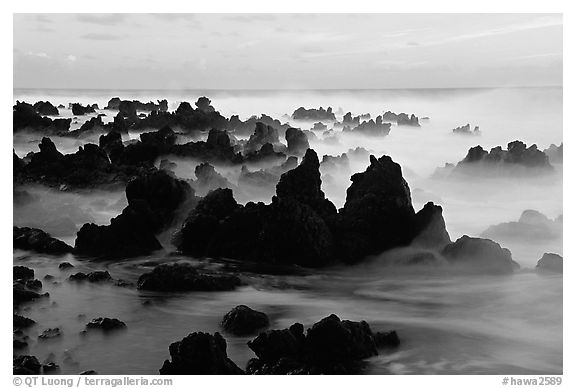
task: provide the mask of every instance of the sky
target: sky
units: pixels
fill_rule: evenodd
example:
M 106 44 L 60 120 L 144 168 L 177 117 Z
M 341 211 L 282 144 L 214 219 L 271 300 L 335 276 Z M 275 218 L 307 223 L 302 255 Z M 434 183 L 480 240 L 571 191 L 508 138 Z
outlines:
M 15 14 L 13 43 L 14 67 L 14 88 L 145 89 L 351 89 L 534 86 L 562 86 L 562 16 L 558 14 Z

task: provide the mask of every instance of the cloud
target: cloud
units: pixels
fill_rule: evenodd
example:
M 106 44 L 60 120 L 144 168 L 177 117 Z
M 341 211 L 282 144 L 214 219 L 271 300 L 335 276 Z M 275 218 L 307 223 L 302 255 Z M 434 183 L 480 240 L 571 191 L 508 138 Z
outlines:
M 110 34 L 106 33 L 88 33 L 83 35 L 82 34 L 81 38 L 90 40 L 109 41 L 119 40 L 123 39 L 123 37 L 119 35 Z
M 67 61 L 71 62 L 75 62 L 77 59 L 78 58 L 74 55 L 68 55 L 66 58 Z
M 465 41 L 513 33 L 536 29 L 558 26 L 562 26 L 562 17 L 546 17 L 544 18 L 539 18 L 528 22 L 509 25 L 466 34 L 450 36 L 446 38 L 423 43 L 424 46 L 433 46 Z
M 87 13 L 83 14 L 77 14 L 76 17 L 77 20 L 84 23 L 89 23 L 107 26 L 117 25 L 123 23 L 127 15 L 125 14 L 90 14 Z
M 25 55 L 33 57 L 44 58 L 49 58 L 49 55 L 43 52 L 35 52 L 27 51 Z
M 243 22 L 272 22 L 276 20 L 275 14 L 256 13 L 258 14 L 239 14 L 229 15 L 225 18 L 230 21 Z

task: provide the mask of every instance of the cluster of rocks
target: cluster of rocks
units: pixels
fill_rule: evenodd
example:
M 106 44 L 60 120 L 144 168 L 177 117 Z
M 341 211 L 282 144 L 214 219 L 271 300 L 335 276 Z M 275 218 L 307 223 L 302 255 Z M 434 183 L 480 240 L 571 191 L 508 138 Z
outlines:
M 151 101 L 146 103 L 141 102 L 137 100 L 122 100 L 118 97 L 112 97 L 108 102 L 104 109 L 111 110 L 120 110 L 121 105 L 125 110 L 131 110 L 133 106 L 135 111 L 163 111 L 163 112 L 168 110 L 168 101 L 165 99 L 159 100 L 155 103 Z
M 29 250 L 44 253 L 58 255 L 64 254 L 72 252 L 72 247 L 60 240 L 53 238 L 47 233 L 39 229 L 13 226 L 13 247 L 16 249 Z
M 486 151 L 480 146 L 473 147 L 469 149 L 468 153 L 464 159 L 458 163 L 457 167 L 462 167 L 474 165 L 492 166 L 497 165 L 515 165 L 533 168 L 539 168 L 551 171 L 552 167 L 547 156 L 543 151 L 539 150 L 536 143 L 529 147 L 524 143 L 519 140 L 508 143 L 506 151 L 499 146 L 492 148 L 490 152 Z
M 37 292 L 42 288 L 42 284 L 40 280 L 34 278 L 35 273 L 33 269 L 23 266 L 13 266 L 13 304 L 16 309 L 23 303 L 33 301 L 45 297 L 49 297 L 48 293 L 41 294 Z
M 307 109 L 303 107 L 300 107 L 293 112 L 291 117 L 295 120 L 317 121 L 327 120 L 331 121 L 335 121 L 336 117 L 331 107 L 328 107 L 328 109 L 324 109 L 323 107 L 316 109 L 315 108 Z
M 371 119 L 368 121 L 364 121 L 360 124 L 352 128 L 347 126 L 344 127 L 343 131 L 345 132 L 356 133 L 371 136 L 385 136 L 389 134 L 391 128 L 391 124 L 384 122 L 382 116 L 377 116 L 375 120 Z
M 363 361 L 378 354 L 378 348 L 399 346 L 399 340 L 396 332 L 373 333 L 369 325 L 364 321 L 359 322 L 343 320 L 333 314 L 316 323 L 305 332 L 302 324 L 296 323 L 286 329 L 264 331 L 247 344 L 257 357 L 249 360 L 245 372 L 227 356 L 225 339 L 217 332 L 213 335 L 199 332 L 190 334 L 180 341 L 171 344 L 169 348 L 171 359 L 166 361 L 160 370 L 160 374 L 263 374 L 274 375 L 297 374 L 347 374 L 360 372 L 364 366 Z M 267 323 L 265 317 L 244 306 L 239 306 L 226 315 L 223 322 L 228 322 L 243 313 L 243 318 L 262 329 Z M 239 326 L 247 326 L 245 322 Z
M 103 258 L 122 257 L 132 257 L 148 253 L 163 248 L 155 236 L 160 232 L 172 224 L 177 214 L 186 210 L 188 206 L 192 206 L 195 199 L 193 191 L 189 184 L 183 180 L 177 179 L 165 171 L 159 170 L 151 174 L 139 177 L 129 182 L 126 188 L 126 196 L 128 205 L 121 214 L 111 220 L 110 225 L 96 225 L 92 223 L 84 224 L 77 234 L 74 250 L 77 254 Z
M 51 187 L 56 187 L 61 190 L 68 189 L 102 187 L 116 187 L 124 185 L 131 179 L 137 176 L 143 175 L 152 170 L 154 166 L 141 164 L 125 165 L 111 162 L 104 148 L 97 145 L 88 143 L 80 147 L 76 153 L 66 154 L 60 153 L 50 138 L 44 137 L 39 145 L 40 152 L 32 153 L 21 159 L 13 152 L 13 178 L 15 183 L 39 183 Z
M 409 126 L 420 127 L 419 120 L 414 114 L 409 115 L 405 113 L 401 113 L 397 114 L 390 111 L 386 111 L 382 116 L 383 121 L 388 122 L 396 122 L 400 126 Z
M 479 126 L 475 126 L 473 130 L 471 130 L 471 128 L 470 124 L 466 124 L 466 125 L 455 128 L 451 131 L 455 134 L 464 135 L 480 135 L 480 131 Z
M 98 107 L 96 104 L 83 106 L 82 104 L 78 103 L 74 103 L 70 104 L 70 105 L 73 115 L 80 116 L 92 113 L 96 113 L 96 109 L 98 109 Z
M 17 101 L 13 108 L 13 132 L 15 133 L 26 130 L 29 131 L 40 131 L 47 134 L 56 134 L 68 132 L 72 119 L 50 119 L 52 118 L 42 116 L 34 106 L 24 102 Z
M 58 108 L 53 105 L 48 101 L 37 101 L 33 106 L 37 113 L 41 115 L 56 116 L 60 115 L 59 114 Z
M 279 181 L 271 204 L 249 202 L 245 205 L 238 205 L 230 189 L 217 189 L 207 194 L 189 215 L 174 239 L 175 246 L 183 253 L 200 257 L 220 257 L 274 264 L 295 264 L 307 267 L 318 267 L 335 263 L 356 263 L 368 256 L 375 255 L 387 250 L 412 244 L 444 254 L 449 262 L 484 269 L 488 272 L 499 272 L 492 267 L 500 267 L 502 273 L 507 273 L 516 265 L 511 263 L 510 252 L 489 240 L 465 236 L 452 244 L 446 229 L 440 206 L 428 202 L 418 214 L 413 209 L 408 185 L 402 176 L 401 168 L 387 156 L 377 159 L 371 155 L 370 165 L 365 172 L 353 175 L 344 207 L 339 210 L 327 199 L 321 189 L 320 166 L 316 153 L 310 148 L 299 166 L 283 174 Z M 479 251 L 488 252 L 492 259 L 485 259 Z
M 238 276 L 230 274 L 222 274 L 201 272 L 189 264 L 185 263 L 176 263 L 174 264 L 162 264 L 157 266 L 151 271 L 140 276 L 137 285 L 138 289 L 153 291 L 168 291 L 172 292 L 181 291 L 225 291 L 232 290 L 240 286 L 241 281 Z
M 229 120 L 228 128 L 235 134 L 240 135 L 248 135 L 252 134 L 257 123 L 261 123 L 267 126 L 273 127 L 278 133 L 282 133 L 291 127 L 287 124 L 283 124 L 278 120 L 264 114 L 259 115 L 261 116 L 253 116 L 248 119 L 244 121 L 240 120 L 238 115 L 232 115 Z
M 505 240 L 540 241 L 544 241 L 558 239 L 562 238 L 563 226 L 563 216 L 561 215 L 554 219 L 550 219 L 545 215 L 535 210 L 528 209 L 523 211 L 518 221 L 507 222 L 493 225 L 482 232 L 481 236 L 491 238 L 499 238 Z

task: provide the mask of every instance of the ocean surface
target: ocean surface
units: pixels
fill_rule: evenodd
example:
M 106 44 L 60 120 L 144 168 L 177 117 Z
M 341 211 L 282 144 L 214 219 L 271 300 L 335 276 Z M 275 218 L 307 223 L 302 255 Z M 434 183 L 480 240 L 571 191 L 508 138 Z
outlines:
M 358 266 L 303 271 L 297 274 L 267 275 L 245 273 L 250 285 L 233 292 L 160 294 L 109 285 L 70 283 L 57 267 L 61 261 L 70 261 L 81 270 L 108 269 L 113 277 L 134 282 L 153 263 L 182 260 L 216 269 L 223 264 L 215 260 L 200 261 L 172 254 L 173 248 L 165 242 L 166 252 L 112 263 L 95 263 L 69 256 L 56 258 L 14 250 L 14 264 L 35 268 L 39 280 L 46 274 L 55 275 L 55 282 L 42 281 L 51 298 L 27 306 L 22 314 L 37 321 L 26 353 L 58 362 L 63 373 L 77 373 L 91 368 L 102 374 L 156 374 L 168 355 L 168 345 L 195 331 L 217 332 L 223 315 L 239 303 L 266 312 L 271 318 L 273 328 L 284 328 L 297 321 L 307 326 L 334 312 L 343 319 L 366 320 L 374 330 L 397 330 L 401 340 L 401 347 L 368 360 L 364 373 L 427 374 L 562 374 L 562 276 L 537 274 L 533 268 L 544 252 L 563 254 L 562 238 L 529 238 L 518 234 L 490 237 L 510 250 L 522 269 L 510 276 L 466 275 L 431 269 L 393 269 L 383 264 L 383 257 L 375 257 Z M 105 105 L 111 97 L 144 101 L 167 99 L 171 111 L 182 101 L 194 102 L 200 96 L 210 97 L 213 106 L 226 117 L 236 114 L 243 119 L 264 113 L 301 129 L 310 129 L 314 123 L 295 122 L 288 116 L 299 107 L 332 107 L 340 120 L 344 113 L 379 115 L 386 111 L 413 113 L 421 118 L 421 128 L 393 126 L 389 135 L 382 138 L 341 135 L 336 142 L 310 142 L 319 155 L 338 155 L 352 148 L 364 147 L 377 157 L 387 154 L 400 164 L 411 189 L 416 211 L 431 200 L 443 207 L 447 228 L 453 241 L 462 235 L 479 236 L 490 226 L 518 220 L 524 210 L 533 209 L 552 219 L 562 215 L 562 164 L 555 164 L 553 174 L 528 176 L 472 176 L 447 179 L 435 176 L 436 169 L 463 159 L 470 147 L 480 145 L 487 149 L 516 140 L 544 149 L 562 142 L 562 88 L 515 88 L 507 89 L 455 89 L 294 91 L 130 91 L 96 90 L 14 90 L 14 99 L 31 103 L 47 99 L 55 105 L 75 102 Z M 123 192 L 58 193 L 37 186 L 30 189 L 39 199 L 31 205 L 14 207 L 14 225 L 39 227 L 73 245 L 76 230 L 85 222 L 107 223 L 127 205 Z M 365 170 L 369 160 L 352 161 L 350 170 L 323 177 L 323 189 L 338 208 L 343 205 L 351 173 Z M 99 316 L 117 317 L 126 323 L 129 329 L 112 335 L 80 334 L 86 322 Z M 241 367 L 254 355 L 245 344 L 250 339 L 226 335 L 229 356 Z M 27 134 L 14 136 L 14 148 L 19 157 L 36 150 L 41 136 Z M 61 152 L 75 152 L 79 146 L 93 139 L 52 138 Z M 178 160 L 177 175 L 192 179 L 197 161 Z M 63 336 L 46 342 L 35 340 L 43 329 L 60 326 Z M 481 136 L 464 136 L 451 133 L 453 128 L 467 124 L 480 127 Z M 232 181 L 238 177 L 238 170 L 215 167 Z M 73 117 L 69 109 L 61 109 L 61 117 Z M 71 128 L 78 128 L 89 116 L 83 116 Z

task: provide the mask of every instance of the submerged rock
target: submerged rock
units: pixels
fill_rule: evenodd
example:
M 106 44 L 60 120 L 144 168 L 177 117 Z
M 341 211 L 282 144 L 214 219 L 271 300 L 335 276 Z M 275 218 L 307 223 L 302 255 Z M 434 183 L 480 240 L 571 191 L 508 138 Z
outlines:
M 105 331 L 115 330 L 122 329 L 126 328 L 126 324 L 123 322 L 115 318 L 104 318 L 100 317 L 92 320 L 86 324 L 86 329 L 97 329 Z
M 478 126 L 475 126 L 473 131 L 472 132 L 470 124 L 466 124 L 466 125 L 459 127 L 453 129 L 452 132 L 456 134 L 465 135 L 480 135 L 480 130 Z
M 511 252 L 493 241 L 488 239 L 474 238 L 465 235 L 454 242 L 447 245 L 441 252 L 444 257 L 451 263 L 463 269 L 470 270 L 476 272 L 492 274 L 510 274 L 520 266 L 512 259 Z
M 160 370 L 160 374 L 167 375 L 227 375 L 243 374 L 243 371 L 231 360 L 227 356 L 225 339 L 217 332 L 213 335 L 207 333 L 197 332 L 188 335 L 180 341 L 172 343 L 169 347 L 171 360 L 166 360 Z
M 201 273 L 189 264 L 164 264 L 156 266 L 151 272 L 141 275 L 137 284 L 138 289 L 156 291 L 225 291 L 232 290 L 239 286 L 241 282 L 237 276 L 228 274 L 217 274 Z
M 536 270 L 551 272 L 559 273 L 563 273 L 563 257 L 557 254 L 551 253 L 544 253 L 542 257 L 538 262 L 536 266 Z
M 61 330 L 58 328 L 51 328 L 44 330 L 38 337 L 39 340 L 44 340 L 53 339 L 61 336 L 62 334 Z
M 92 283 L 102 282 L 106 282 L 112 280 L 112 278 L 108 271 L 94 271 L 87 274 L 82 272 L 78 272 L 69 276 L 69 280 L 74 281 L 82 281 L 86 280 Z
M 13 226 L 13 245 L 15 249 L 32 250 L 41 253 L 45 253 L 58 255 L 68 253 L 72 251 L 72 247 L 62 241 L 52 237 L 47 233 L 39 229 L 24 227 Z
M 346 374 L 361 371 L 361 361 L 378 354 L 376 339 L 369 326 L 366 322 L 343 321 L 333 314 L 314 324 L 304 335 L 304 327 L 297 322 L 288 329 L 278 330 L 270 330 L 262 333 L 248 344 L 258 358 L 248 361 L 247 372 L 251 374 Z M 380 345 L 388 346 L 393 342 L 387 343 L 381 341 Z
M 61 270 L 68 270 L 66 269 L 75 268 L 73 267 L 75 266 L 68 262 L 63 262 L 59 264 L 58 268 Z
M 266 314 L 262 312 L 256 311 L 244 305 L 240 305 L 235 307 L 229 312 L 224 317 L 221 324 L 226 331 L 236 335 L 243 335 L 250 334 L 268 326 L 269 324 L 269 320 Z
M 35 356 L 25 355 L 18 356 L 13 356 L 13 375 L 36 375 L 40 373 L 41 365 L 37 358 Z

